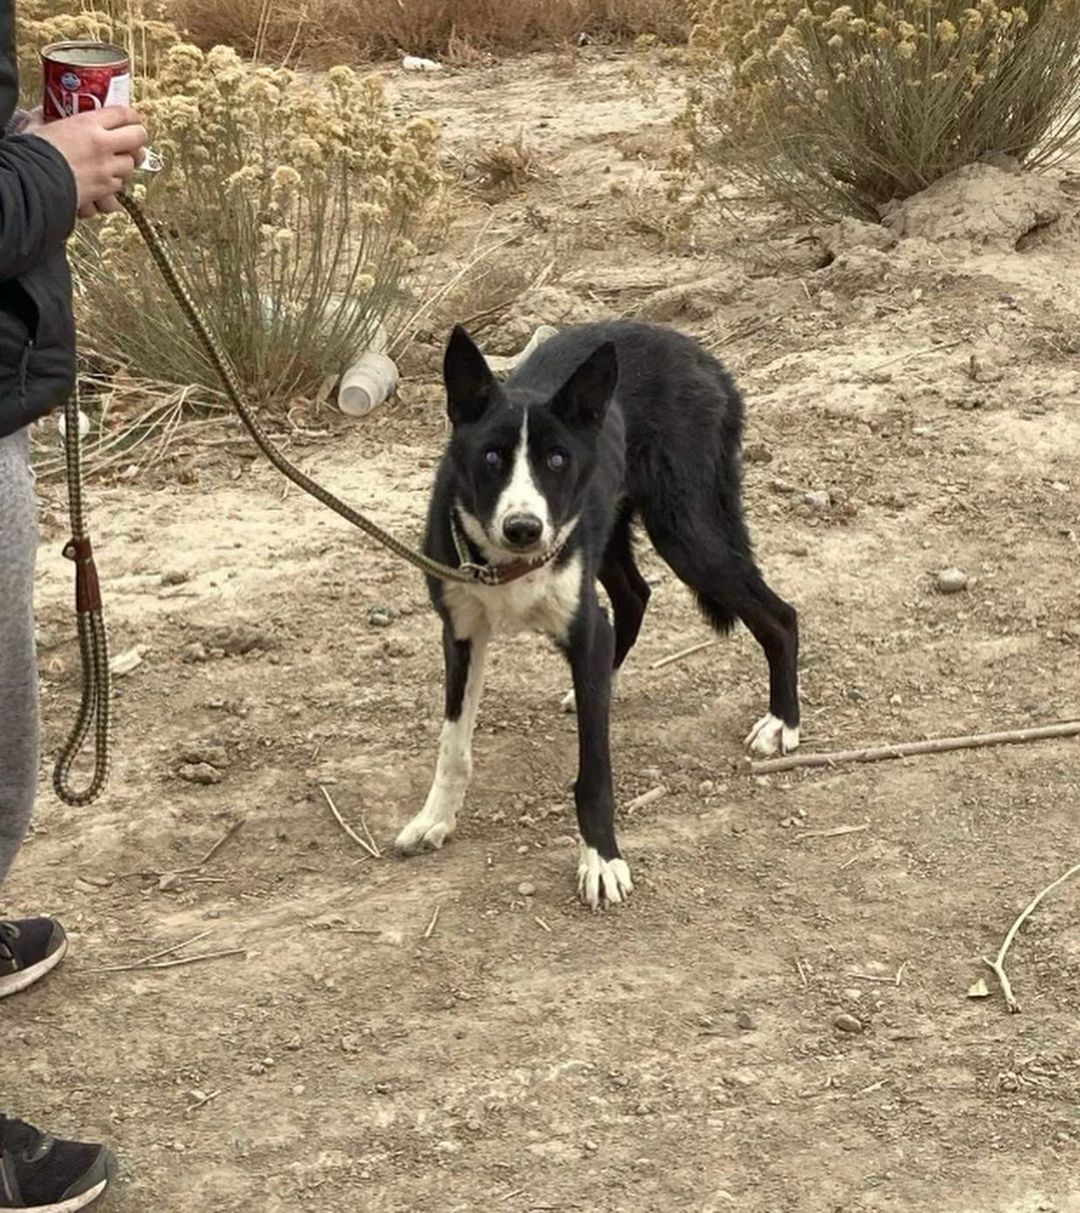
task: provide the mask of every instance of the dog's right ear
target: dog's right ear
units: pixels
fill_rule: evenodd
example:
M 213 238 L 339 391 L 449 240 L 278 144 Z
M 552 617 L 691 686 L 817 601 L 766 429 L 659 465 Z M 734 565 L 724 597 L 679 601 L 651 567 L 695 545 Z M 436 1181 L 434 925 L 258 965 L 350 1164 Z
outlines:
M 497 383 L 481 352 L 463 327 L 458 325 L 453 328 L 444 356 L 443 374 L 447 397 L 448 414 L 453 425 L 465 424 L 479 420 L 491 403 L 497 393 Z

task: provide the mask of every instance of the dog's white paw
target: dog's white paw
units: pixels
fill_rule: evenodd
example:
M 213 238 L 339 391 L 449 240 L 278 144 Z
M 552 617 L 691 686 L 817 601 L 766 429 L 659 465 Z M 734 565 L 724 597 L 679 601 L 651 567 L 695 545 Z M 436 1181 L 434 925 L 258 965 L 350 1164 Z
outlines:
M 440 849 L 448 838 L 453 834 L 456 823 L 454 817 L 435 816 L 422 811 L 413 818 L 398 834 L 394 846 L 397 853 L 403 855 L 413 855 L 424 851 Z
M 798 726 L 789 728 L 782 720 L 771 713 L 767 713 L 754 726 L 744 742 L 754 756 L 764 758 L 792 753 L 798 748 L 800 735 Z
M 580 852 L 578 871 L 578 895 L 581 901 L 591 909 L 596 910 L 602 904 L 620 904 L 626 901 L 633 889 L 633 885 L 628 865 L 623 859 L 603 860 L 597 850 L 582 844 Z

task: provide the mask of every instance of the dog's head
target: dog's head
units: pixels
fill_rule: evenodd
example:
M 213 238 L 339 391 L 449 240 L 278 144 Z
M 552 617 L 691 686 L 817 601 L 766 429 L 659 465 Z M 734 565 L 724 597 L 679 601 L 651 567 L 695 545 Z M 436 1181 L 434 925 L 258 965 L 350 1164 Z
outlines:
M 610 341 L 598 347 L 575 368 L 570 368 L 563 383 L 554 393 L 540 392 L 526 384 L 500 384 L 466 331 L 459 326 L 454 328 L 444 357 L 444 379 L 453 433 L 448 451 L 455 478 L 456 501 L 466 533 L 490 561 L 498 563 L 539 555 L 565 539 L 578 517 L 595 463 L 602 424 L 618 378 L 616 349 Z

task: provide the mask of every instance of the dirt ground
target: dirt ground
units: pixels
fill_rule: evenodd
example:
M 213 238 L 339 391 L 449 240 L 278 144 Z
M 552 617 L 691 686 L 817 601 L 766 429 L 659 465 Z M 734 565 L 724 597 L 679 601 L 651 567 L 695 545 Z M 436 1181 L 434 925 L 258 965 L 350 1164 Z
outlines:
M 116 682 L 116 767 L 108 794 L 88 810 L 62 808 L 43 784 L 36 824 L 5 893 L 5 913 L 56 912 L 72 931 L 73 951 L 55 976 L 5 1007 L 4 1106 L 53 1130 L 112 1141 L 124 1160 L 116 1211 L 693 1210 L 996 1213 L 1079 1211 L 1080 884 L 1066 884 L 1038 909 L 1009 954 L 1021 1015 L 1009 1016 L 982 962 L 1033 895 L 1079 859 L 1080 753 L 1075 739 L 760 778 L 746 772 L 741 739 L 767 705 L 764 660 L 746 632 L 658 669 L 652 663 L 710 637 L 689 596 L 650 553 L 642 562 L 656 589 L 613 716 L 618 803 L 663 786 L 667 794 L 620 817 L 637 891 L 625 909 L 590 916 L 574 900 L 574 719 L 557 708 L 568 676 L 548 644 L 525 636 L 496 644 L 476 739 L 476 780 L 457 837 L 443 852 L 408 861 L 369 858 L 336 824 L 318 786 L 384 847 L 425 797 L 441 722 L 441 650 L 421 579 L 283 483 L 242 441 L 208 446 L 192 432 L 151 473 L 92 485 L 93 523 L 115 653 L 141 646 L 142 664 Z M 1080 256 L 1072 214 L 1080 179 L 1060 170 L 1029 210 L 997 206 L 1018 181 L 987 167 L 955 194 L 901 216 L 889 236 L 850 225 L 823 233 L 759 211 L 708 215 L 683 234 L 664 190 L 680 90 L 676 68 L 654 65 L 650 97 L 627 81 L 627 57 L 593 52 L 393 82 L 401 112 L 431 112 L 446 124 L 449 161 L 467 167 L 480 139 L 523 137 L 536 173 L 519 194 L 469 199 L 437 276 L 500 243 L 409 353 L 399 401 L 360 425 L 323 410 L 286 437 L 303 467 L 405 535 L 417 535 L 445 424 L 435 369 L 451 310 L 495 353 L 516 349 L 536 325 L 609 315 L 651 316 L 700 336 L 735 372 L 748 400 L 746 507 L 764 571 L 801 612 L 806 750 L 1005 728 L 1079 718 Z M 78 687 L 60 485 L 45 482 L 39 594 L 46 739 L 51 754 L 70 721 Z M 198 936 L 181 955 L 242 949 L 243 954 L 155 971 L 105 971 Z M 208 760 L 219 783 L 189 783 L 178 770 Z M 945 595 L 934 579 L 954 566 L 967 588 Z M 244 824 L 200 871 L 191 868 L 238 821 Z M 990 979 L 990 998 L 966 997 L 979 976 Z

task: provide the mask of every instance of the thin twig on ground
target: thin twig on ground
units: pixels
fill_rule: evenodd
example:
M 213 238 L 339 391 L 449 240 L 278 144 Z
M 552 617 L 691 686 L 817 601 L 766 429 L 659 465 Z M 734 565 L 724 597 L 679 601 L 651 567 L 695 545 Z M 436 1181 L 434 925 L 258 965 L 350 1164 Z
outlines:
M 825 830 L 805 831 L 794 836 L 798 839 L 838 837 L 867 830 L 870 824 L 868 821 L 857 825 L 845 825 Z
M 1080 719 L 1055 724 L 984 734 L 974 734 L 899 743 L 835 752 L 830 754 L 804 753 L 749 763 L 750 772 L 756 775 L 773 773 L 797 768 L 833 767 L 852 762 L 867 762 L 999 745 L 1024 743 L 1036 740 L 1070 737 L 1080 735 Z
M 994 960 L 983 956 L 983 961 L 995 974 L 999 982 L 1007 1008 L 1010 1013 L 1019 1013 L 1020 1006 L 1014 995 L 1008 976 L 1004 968 L 1005 957 L 1019 929 L 1047 895 L 1080 871 L 1080 864 L 1076 864 L 1037 894 L 1016 919 L 1010 928 Z
M 186 1115 L 204 1106 L 221 1095 L 221 1090 L 217 1089 L 205 1095 L 193 1102 L 187 1105 L 184 1111 Z
M 423 934 L 422 938 L 428 939 L 432 936 L 439 919 L 441 910 L 441 906 L 436 906 L 429 923 Z
M 138 965 L 144 965 L 173 954 L 194 943 L 203 939 L 211 933 L 212 929 L 207 929 L 190 938 L 142 958 L 133 964 Z
M 230 949 L 215 952 L 207 953 L 155 963 L 138 962 L 120 965 L 98 967 L 88 971 L 99 973 L 141 971 L 153 971 L 184 966 L 201 962 L 230 957 L 247 955 L 247 949 Z
M 342 816 L 325 786 L 320 784 L 320 789 L 334 817 L 346 834 L 373 858 L 380 858 L 381 854 L 374 846 L 366 841 L 349 826 Z
M 209 862 L 234 834 L 240 830 L 245 823 L 246 819 L 241 817 L 232 823 L 224 834 L 206 853 L 196 866 L 196 870 L 205 867 Z
M 697 643 L 668 656 L 656 660 L 650 666 L 650 670 L 656 670 L 677 662 L 706 649 L 710 648 L 719 643 L 717 637 Z
M 870 368 L 866 373 L 871 374 L 899 362 L 904 362 L 937 352 L 950 350 L 964 343 L 964 338 L 942 343 L 895 355 Z
M 634 798 L 625 805 L 624 812 L 630 813 L 657 801 L 668 793 L 667 786 L 659 785 Z

